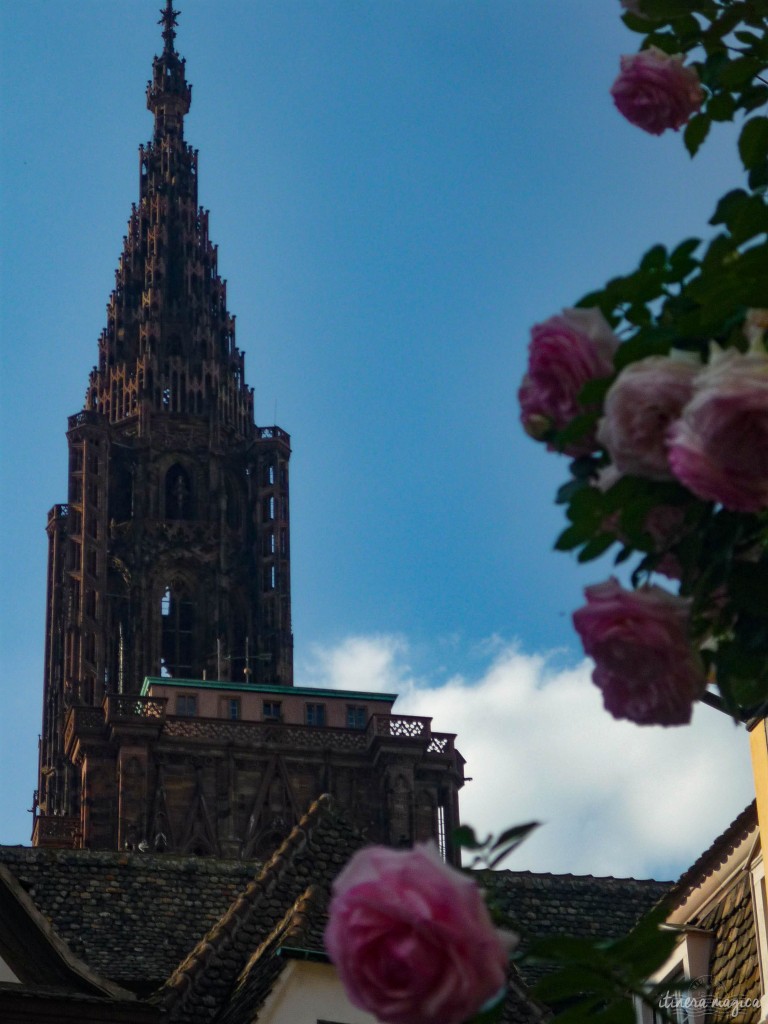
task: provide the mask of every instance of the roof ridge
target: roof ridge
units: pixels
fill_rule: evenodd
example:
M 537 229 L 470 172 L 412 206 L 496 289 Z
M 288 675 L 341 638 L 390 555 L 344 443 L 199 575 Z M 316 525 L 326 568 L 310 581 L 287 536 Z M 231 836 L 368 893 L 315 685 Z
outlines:
M 751 801 L 710 845 L 679 878 L 670 891 L 669 896 L 672 905 L 682 904 L 688 897 L 694 879 L 704 873 L 711 874 L 725 861 L 737 844 L 747 837 L 754 828 L 758 827 L 756 799 Z
M 313 803 L 266 863 L 258 874 L 235 899 L 225 913 L 197 944 L 171 974 L 154 998 L 170 1009 L 191 992 L 213 956 L 223 947 L 232 942 L 244 920 L 254 912 L 259 898 L 270 894 L 290 867 L 294 857 L 305 847 L 318 827 L 327 819 L 336 817 L 336 807 L 331 795 L 323 794 Z
M 636 878 L 632 876 L 621 876 L 566 873 L 543 872 L 537 872 L 529 870 L 499 869 L 485 869 L 482 874 L 491 873 L 496 876 L 503 875 L 518 877 L 526 876 L 536 878 L 587 880 L 603 882 L 611 881 L 620 882 L 631 882 L 639 884 L 673 885 L 672 880 L 664 880 L 652 878 Z
M 11 872 L 4 865 L 0 863 L 0 885 L 19 906 L 41 938 L 49 945 L 58 959 L 64 966 L 65 971 L 74 976 L 91 988 L 95 997 L 126 1001 L 137 1001 L 136 994 L 97 972 L 70 948 L 49 919 L 41 911 Z
M 239 973 L 237 978 L 238 982 L 245 978 L 255 963 L 261 958 L 263 954 L 281 938 L 303 940 L 305 936 L 306 918 L 307 911 L 313 908 L 319 896 L 319 888 L 312 882 L 297 898 L 269 933 L 255 949 Z M 307 907 L 308 902 L 311 906 Z

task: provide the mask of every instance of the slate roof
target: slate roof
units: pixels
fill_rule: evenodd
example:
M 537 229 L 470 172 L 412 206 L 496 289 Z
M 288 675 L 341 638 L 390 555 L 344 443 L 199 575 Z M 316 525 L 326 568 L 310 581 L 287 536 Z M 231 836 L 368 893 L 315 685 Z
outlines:
M 216 1018 L 216 1024 L 249 1024 L 264 1002 L 284 967 L 288 956 L 295 950 L 314 951 L 324 958 L 322 934 L 324 927 L 328 896 L 316 886 L 309 886 L 299 897 L 265 940 L 249 959 L 236 981 L 223 1010 Z
M 649 910 L 672 889 L 672 883 L 630 878 L 597 877 L 586 875 L 535 873 L 528 871 L 495 870 L 478 872 L 489 901 L 521 936 L 521 951 L 535 937 L 561 936 L 610 940 L 626 935 Z M 540 966 L 521 965 L 521 974 L 527 985 L 533 985 L 548 970 Z
M 756 927 L 749 875 L 741 871 L 726 886 L 714 906 L 709 902 L 700 913 L 688 917 L 686 925 L 712 933 L 713 941 L 710 957 L 709 978 L 711 993 L 721 1003 L 708 1018 L 714 1024 L 720 1024 L 737 1019 L 740 1024 L 756 1024 L 760 1019 L 759 1003 L 761 992 Z M 752 801 L 729 825 L 676 883 L 671 896 L 677 906 L 684 905 L 691 893 L 724 864 L 739 846 L 751 837 L 756 839 L 758 826 L 756 802 Z M 736 1016 L 731 1015 L 734 1007 L 739 1007 Z
M 73 951 L 101 974 L 143 995 L 157 989 L 151 1000 L 166 1020 L 186 1024 L 250 1024 L 294 949 L 323 958 L 322 936 L 331 881 L 364 840 L 324 796 L 314 806 L 265 865 L 201 858 L 8 847 L 0 848 L 0 864 L 5 864 Z M 626 934 L 643 914 L 673 887 L 667 882 L 503 870 L 478 873 L 478 880 L 496 906 L 525 937 L 555 935 L 612 939 Z M 743 990 L 754 983 L 756 951 L 744 944 L 737 961 L 728 950 L 735 929 L 746 936 L 751 912 L 747 891 L 739 893 L 718 911 L 723 917 L 700 925 L 725 929 L 721 957 L 714 966 Z M 504 1018 L 505 1024 L 541 1024 L 549 1010 L 531 997 L 527 987 L 541 977 L 541 967 L 512 967 Z
M 753 800 L 727 827 L 681 876 L 669 896 L 676 906 L 684 903 L 693 888 L 701 884 L 704 879 L 714 873 L 727 859 L 739 844 L 758 828 L 756 801 Z
M 739 1005 L 738 1024 L 756 1024 L 760 1019 L 760 976 L 756 932 L 749 877 L 742 874 L 717 905 L 697 922 L 698 926 L 714 935 L 710 964 L 710 979 L 712 994 L 725 1005 L 715 1011 L 710 1019 L 715 1023 L 733 1021 L 732 1008 Z M 740 1004 L 740 1000 L 749 1000 L 751 1005 Z
M 0 983 L 0 1019 L 6 1024 L 25 1024 L 30 1020 L 75 1021 L 79 1024 L 92 1021 L 133 1024 L 155 1024 L 159 1019 L 157 1009 L 142 1002 L 132 993 L 93 972 L 85 963 L 75 956 L 7 868 L 0 864 L 0 956 L 17 977 L 18 983 Z
M 148 854 L 65 850 L 0 846 L 0 859 L 73 952 L 98 973 L 131 990 L 146 994 L 162 984 L 194 945 L 214 924 L 259 871 L 260 863 Z
M 323 941 L 330 891 L 329 885 L 312 884 L 303 891 L 246 963 L 230 992 L 223 1010 L 215 1019 L 215 1024 L 251 1024 L 275 983 L 288 958 L 295 956 L 327 961 Z M 504 1024 L 540 1024 L 551 1016 L 550 1011 L 531 996 L 516 967 L 510 965 L 503 1020 Z
M 328 893 L 332 881 L 353 853 L 364 844 L 364 840 L 335 809 L 329 797 L 321 797 L 313 805 L 261 871 L 167 981 L 156 997 L 169 1011 L 169 1019 L 187 1024 L 208 1024 L 224 1006 L 234 987 L 236 995 L 238 979 L 249 976 L 247 966 L 257 952 L 277 940 L 281 924 L 291 917 L 289 907 L 296 914 L 311 885 Z M 229 1022 L 250 1020 L 251 1016 L 240 1018 L 229 1014 Z

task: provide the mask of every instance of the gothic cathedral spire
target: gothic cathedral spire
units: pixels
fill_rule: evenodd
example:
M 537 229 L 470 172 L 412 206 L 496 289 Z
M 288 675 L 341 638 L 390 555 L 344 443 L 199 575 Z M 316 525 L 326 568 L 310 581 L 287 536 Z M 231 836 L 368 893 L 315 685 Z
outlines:
M 248 685 L 292 686 L 288 501 L 289 436 L 277 426 L 255 426 L 253 392 L 245 383 L 244 357 L 235 344 L 235 319 L 227 309 L 226 286 L 217 269 L 217 249 L 208 238 L 208 212 L 198 205 L 198 153 L 184 141 L 184 117 L 190 109 L 191 89 L 175 45 L 178 12 L 168 0 L 161 16 L 163 51 L 153 62 L 146 103 L 154 118 L 153 139 L 139 150 L 139 202 L 133 205 L 98 347 L 98 362 L 90 374 L 83 410 L 69 418 L 68 500 L 50 511 L 44 704 L 38 801 L 44 815 L 77 815 L 81 798 L 65 742 L 65 720 L 71 705 L 99 707 L 106 695 L 138 693 L 146 676 L 236 681 Z
M 192 96 L 175 43 L 177 12 L 168 0 L 162 13 L 163 53 L 154 59 L 146 100 L 154 119 L 153 139 L 139 150 L 139 200 L 132 211 L 83 410 L 68 418 L 68 500 L 50 511 L 44 698 L 33 842 L 37 845 L 267 858 L 317 797 L 328 791 L 344 808 L 350 822 L 374 840 L 400 845 L 433 837 L 452 861 L 460 855 L 452 844 L 464 763 L 449 734 L 432 733 L 430 720 L 391 714 L 395 695 L 294 686 L 292 673 L 288 467 L 291 438 L 277 426 L 256 427 L 250 390 L 208 228 L 208 215 L 198 204 L 198 158 L 182 131 Z

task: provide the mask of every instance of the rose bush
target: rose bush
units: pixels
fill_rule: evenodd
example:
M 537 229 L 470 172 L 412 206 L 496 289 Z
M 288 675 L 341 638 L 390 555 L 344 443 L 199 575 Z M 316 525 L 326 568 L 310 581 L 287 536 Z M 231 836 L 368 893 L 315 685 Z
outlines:
M 573 619 L 586 653 L 596 661 L 592 679 L 602 692 L 605 707 L 614 717 L 630 720 L 639 724 L 680 725 L 690 721 L 693 702 L 701 695 L 705 686 L 705 676 L 701 660 L 692 650 L 689 637 L 689 601 L 672 595 L 657 586 L 647 586 L 634 591 L 625 590 L 614 577 L 606 582 L 585 588 L 587 604 L 574 613 Z
M 614 467 L 621 473 L 659 480 L 672 479 L 673 475 L 668 463 L 667 452 L 669 427 L 678 418 L 692 395 L 694 378 L 701 367 L 698 359 L 685 354 L 678 358 L 654 356 L 631 363 L 623 369 L 606 394 L 603 417 L 598 426 L 597 439 L 609 453 Z
M 469 877 L 443 863 L 434 844 L 420 844 L 411 850 L 394 850 L 376 846 L 358 851 L 335 881 L 324 943 L 352 1002 L 388 1024 L 460 1024 L 473 1016 L 487 1001 L 504 989 L 510 943 L 494 928 L 478 887 Z
M 637 54 L 622 56 L 620 61 L 621 71 L 611 90 L 615 105 L 625 118 L 633 124 L 652 134 L 659 135 L 669 128 L 679 130 L 702 105 L 704 93 L 695 69 L 684 66 L 682 55 L 665 53 L 653 45 Z
M 697 376 L 693 398 L 687 405 L 679 422 L 670 431 L 669 461 L 674 475 L 698 497 L 720 503 L 730 510 L 755 513 L 768 508 L 768 355 L 761 341 L 755 340 L 748 354 L 733 348 L 723 351 L 714 347 L 709 365 Z
M 613 371 L 613 355 L 618 345 L 618 340 L 600 311 L 596 309 L 565 309 L 561 314 L 531 328 L 528 368 L 518 393 L 521 409 L 521 420 L 527 432 L 535 438 L 540 439 L 566 426 L 578 415 L 586 411 L 578 399 L 585 384 L 591 380 L 609 377 Z M 562 449 L 569 454 L 579 454 L 594 449 L 594 434 L 567 445 Z

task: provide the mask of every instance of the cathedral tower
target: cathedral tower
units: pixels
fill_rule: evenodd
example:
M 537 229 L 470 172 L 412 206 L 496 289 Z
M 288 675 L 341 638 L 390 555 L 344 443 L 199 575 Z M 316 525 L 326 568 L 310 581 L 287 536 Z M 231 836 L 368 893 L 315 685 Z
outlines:
M 50 511 L 43 723 L 33 837 L 35 845 L 163 851 L 233 857 L 269 855 L 320 793 L 332 793 L 370 839 L 398 844 L 436 837 L 449 858 L 464 764 L 450 734 L 431 733 L 431 719 L 393 715 L 394 695 L 294 687 L 292 664 L 288 466 L 291 438 L 278 426 L 258 427 L 222 279 L 217 272 L 217 250 L 208 237 L 208 213 L 198 206 L 198 154 L 183 139 L 192 93 L 174 43 L 177 13 L 168 0 L 162 13 L 163 52 L 154 59 L 146 102 L 155 119 L 152 141 L 139 149 L 139 203 L 133 207 L 83 410 L 69 418 L 68 501 Z
M 60 771 L 65 713 L 71 703 L 99 705 L 106 693 L 137 693 L 147 675 L 292 685 L 288 468 L 290 437 L 278 427 L 259 427 L 254 424 L 253 392 L 245 383 L 244 357 L 235 344 L 235 319 L 227 310 L 226 285 L 217 271 L 217 250 L 208 237 L 208 212 L 198 205 L 198 153 L 184 141 L 184 118 L 190 107 L 191 89 L 174 43 L 177 13 L 168 2 L 162 16 L 164 49 L 154 60 L 146 104 L 154 116 L 153 140 L 139 150 L 139 201 L 132 210 L 98 348 L 98 363 L 90 374 L 83 410 L 69 418 L 68 502 L 53 507 L 48 518 L 49 554 L 40 806 L 62 814 L 71 802 L 66 769 Z

